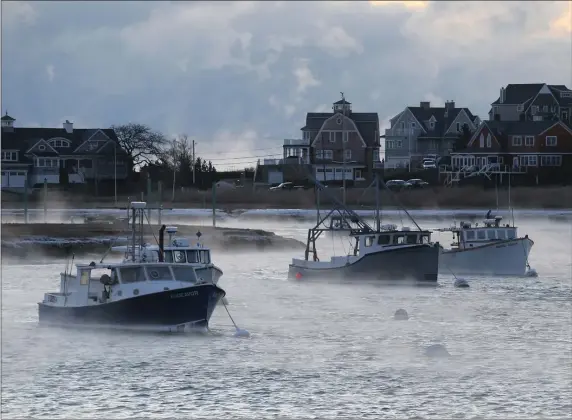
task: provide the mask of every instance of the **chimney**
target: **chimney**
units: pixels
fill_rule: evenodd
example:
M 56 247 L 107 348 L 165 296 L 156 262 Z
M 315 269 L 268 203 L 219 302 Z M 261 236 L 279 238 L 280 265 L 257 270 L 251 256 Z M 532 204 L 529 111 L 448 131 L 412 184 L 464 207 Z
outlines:
M 74 133 L 73 132 L 73 123 L 69 122 L 69 120 L 66 120 L 64 124 L 63 122 L 63 127 L 68 134 Z
M 420 103 L 420 107 L 427 110 L 430 109 L 430 102 L 428 101 L 421 101 Z
M 505 92 L 506 92 L 503 86 L 502 88 L 501 86 L 500 90 L 500 94 L 499 101 L 501 104 L 504 103 L 505 99 Z
M 455 101 L 451 100 L 452 101 L 447 101 L 445 105 L 445 107 L 447 110 L 451 110 L 455 108 Z

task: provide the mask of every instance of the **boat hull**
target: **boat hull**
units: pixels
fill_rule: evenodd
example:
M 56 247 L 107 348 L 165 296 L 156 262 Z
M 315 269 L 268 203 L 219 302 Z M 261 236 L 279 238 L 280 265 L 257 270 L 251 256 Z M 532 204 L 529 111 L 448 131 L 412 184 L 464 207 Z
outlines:
M 440 247 L 437 245 L 422 245 L 391 249 L 367 254 L 355 261 L 342 266 L 327 268 L 314 268 L 294 263 L 289 265 L 289 278 L 301 280 L 315 278 L 330 280 L 348 280 L 352 282 L 362 280 L 368 281 L 375 280 L 390 284 L 437 285 Z
M 183 325 L 201 328 L 207 327 L 211 316 L 219 300 L 225 296 L 225 291 L 210 283 L 201 285 L 147 294 L 107 303 L 83 306 L 58 306 L 43 302 L 39 303 L 39 319 L 40 323 L 52 324 L 121 327 L 146 330 L 147 329 L 160 331 L 164 330 L 179 329 Z
M 440 256 L 440 272 L 444 274 L 467 275 L 490 275 L 513 276 L 525 276 L 527 269 L 527 263 L 529 254 L 534 242 L 527 237 L 511 240 L 501 241 L 486 245 L 462 250 L 450 250 L 442 249 Z

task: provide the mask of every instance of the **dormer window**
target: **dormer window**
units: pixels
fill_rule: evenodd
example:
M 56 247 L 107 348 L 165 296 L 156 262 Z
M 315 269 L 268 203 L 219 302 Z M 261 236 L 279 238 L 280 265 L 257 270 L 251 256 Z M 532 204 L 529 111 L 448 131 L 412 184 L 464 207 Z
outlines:
M 432 131 L 435 127 L 435 122 L 431 121 L 429 123 L 429 127 Z
M 459 132 L 461 131 L 461 124 L 462 123 L 458 122 L 456 124 L 456 131 Z
M 65 139 L 61 138 L 62 139 L 52 139 L 48 141 L 49 145 L 55 148 L 66 148 L 70 147 L 71 143 L 71 142 Z
M 560 96 L 563 98 L 572 98 L 572 92 L 570 91 L 564 91 L 560 93 Z

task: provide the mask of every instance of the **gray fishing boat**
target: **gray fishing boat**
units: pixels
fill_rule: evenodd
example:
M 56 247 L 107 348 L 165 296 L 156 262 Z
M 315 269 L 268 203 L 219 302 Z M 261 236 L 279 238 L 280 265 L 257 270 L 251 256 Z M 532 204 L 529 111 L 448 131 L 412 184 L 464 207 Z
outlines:
M 437 285 L 440 245 L 431 241 L 431 231 L 422 229 L 406 210 L 402 208 L 415 226 L 416 231 L 404 226 L 400 229 L 394 224 L 381 225 L 379 206 L 379 181 L 376 177 L 377 204 L 376 209 L 376 228 L 372 227 L 356 213 L 332 197 L 336 204 L 325 216 L 320 218 L 315 226 L 308 231 L 307 241 L 304 259 L 293 259 L 289 267 L 289 278 L 298 280 L 315 278 L 356 281 L 363 280 L 378 280 L 387 283 L 425 285 Z M 333 215 L 337 215 L 336 220 L 342 220 L 344 225 L 352 226 L 348 233 L 353 243 L 351 251 L 345 256 L 334 256 L 326 261 L 319 261 L 316 245 L 316 241 L 322 233 L 332 230 L 332 224 L 327 223 Z M 319 182 L 315 182 L 320 191 L 326 191 Z

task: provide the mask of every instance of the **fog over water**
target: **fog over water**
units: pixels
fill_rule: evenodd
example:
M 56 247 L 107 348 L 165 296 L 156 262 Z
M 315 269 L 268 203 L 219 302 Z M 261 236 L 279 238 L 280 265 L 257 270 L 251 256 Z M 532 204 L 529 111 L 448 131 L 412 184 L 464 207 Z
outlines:
M 211 336 L 126 333 L 37 327 L 37 305 L 45 292 L 57 290 L 64 259 L 2 260 L 2 418 L 120 418 L 124 417 L 247 418 L 263 417 L 446 418 L 564 418 L 572 412 L 572 218 L 515 215 L 520 235 L 528 234 L 534 241 L 529 263 L 540 273 L 537 278 L 483 278 L 463 276 L 470 282 L 470 289 L 454 289 L 452 276 L 440 275 L 438 288 L 389 288 L 374 284 L 341 284 L 285 280 L 290 258 L 303 256 L 303 252 L 214 252 L 213 261 L 225 271 L 219 285 L 227 291 L 230 312 L 237 323 L 251 332 L 251 339 L 234 339 L 231 322 L 221 306 L 211 320 Z M 264 229 L 305 241 L 307 230 L 316 219 L 295 219 L 284 216 L 263 218 L 221 218 L 216 225 Z M 323 235 L 319 241 L 320 259 L 347 251 L 349 241 L 338 235 Z M 444 344 L 452 357 L 445 360 L 425 357 L 424 349 L 431 344 Z M 424 229 L 449 226 L 451 218 L 419 217 L 417 221 Z M 180 216 L 164 222 L 211 225 L 210 219 Z M 410 319 L 396 322 L 392 316 L 398 308 L 407 309 Z M 434 236 L 447 247 L 452 239 L 449 233 Z M 76 254 L 76 262 L 89 262 L 98 256 Z M 401 224 L 400 217 L 385 217 L 383 222 Z

